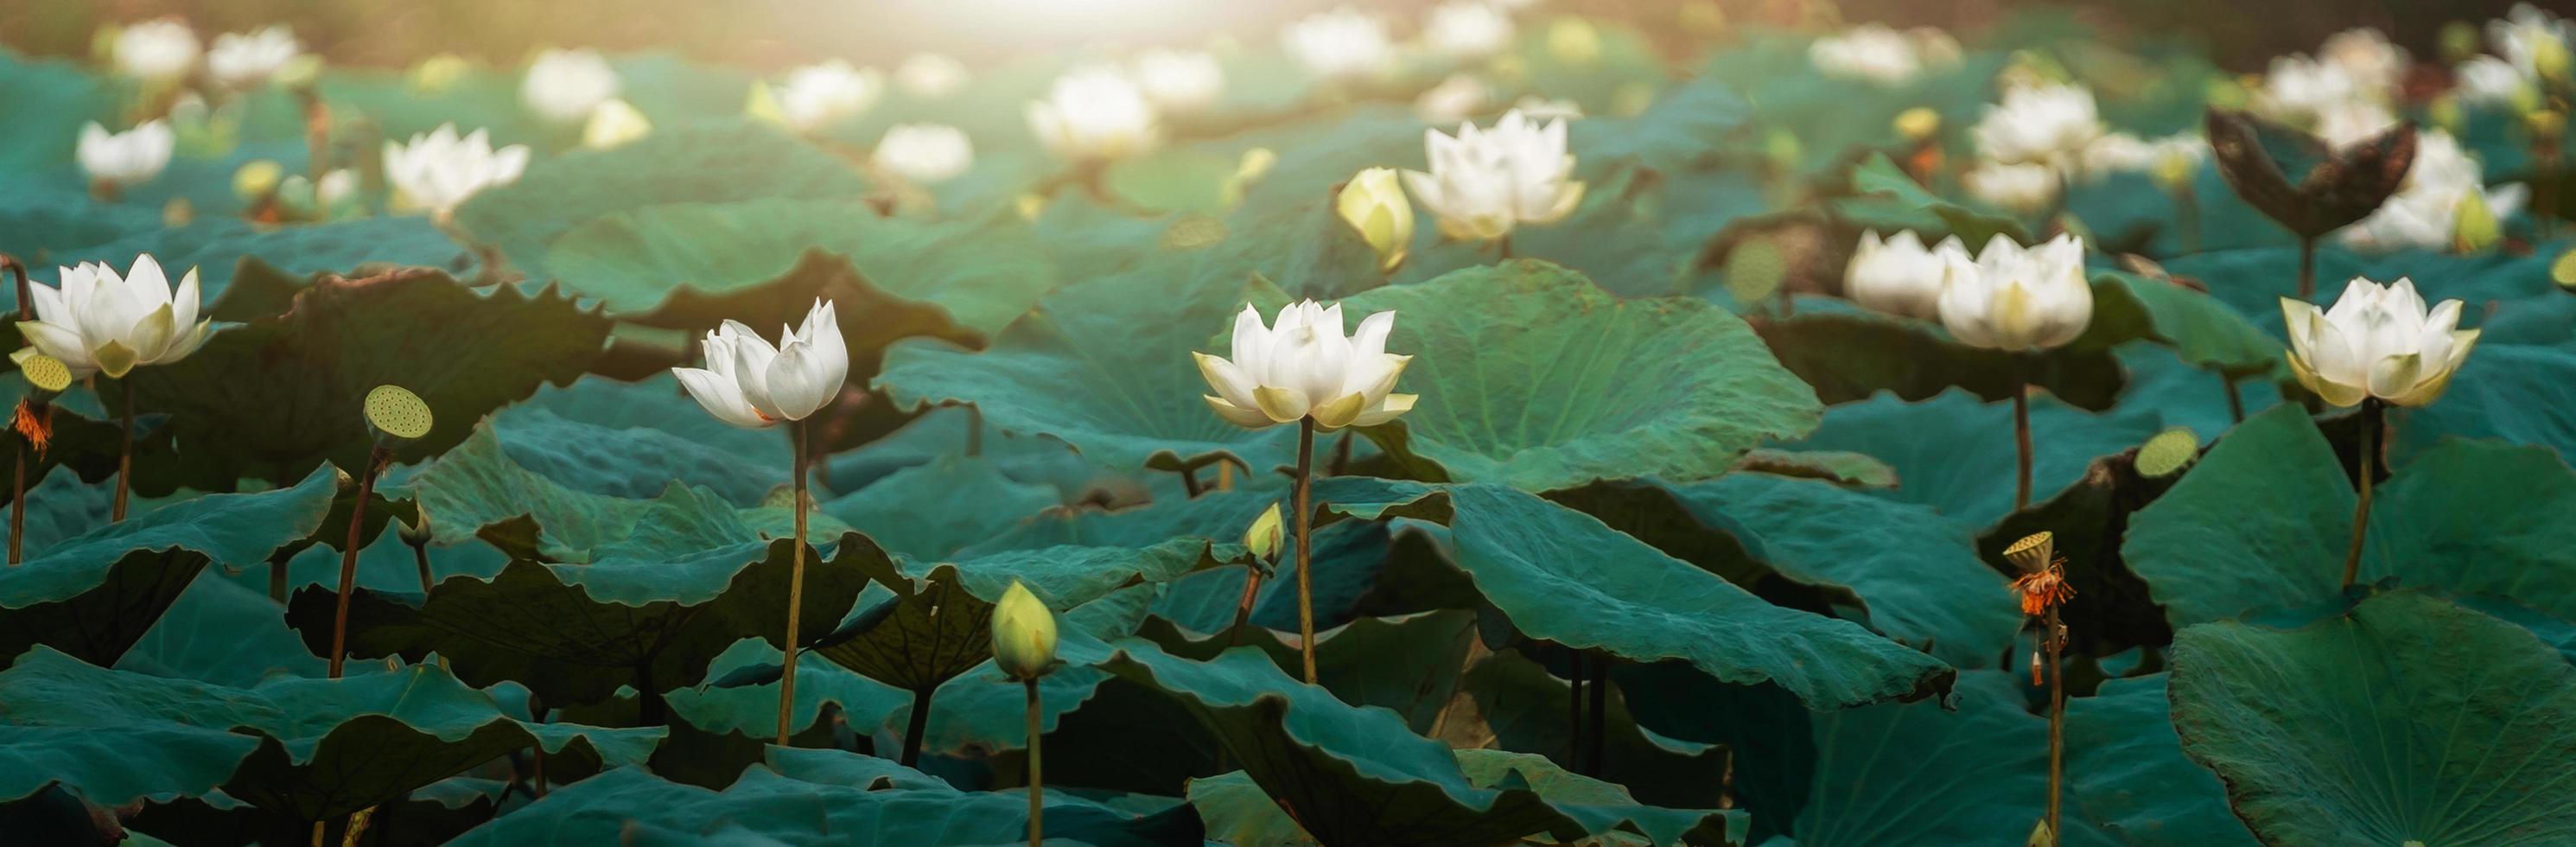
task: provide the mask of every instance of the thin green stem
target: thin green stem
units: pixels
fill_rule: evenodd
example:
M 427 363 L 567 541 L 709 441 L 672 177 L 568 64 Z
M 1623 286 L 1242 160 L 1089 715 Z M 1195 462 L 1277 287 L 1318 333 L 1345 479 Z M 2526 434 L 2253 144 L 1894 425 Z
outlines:
M 2229 410 L 2233 423 L 2242 423 L 2245 418 L 2245 409 L 2241 389 L 2236 379 L 2222 373 L 2221 377 Z
M 2012 396 L 2017 454 L 2017 469 L 2014 508 L 2019 510 L 2027 507 L 2031 501 L 2034 454 L 2033 438 L 2029 422 L 2028 395 L 2029 391 L 2027 358 L 2022 354 L 2014 353 L 2015 382 Z
M 1598 778 L 1606 772 L 1606 739 L 1608 692 L 1608 672 L 1613 658 L 1606 653 L 1591 658 L 1588 663 L 1591 676 L 1588 693 L 1589 700 L 1586 716 L 1588 722 L 1586 742 L 1587 750 L 1585 762 L 1588 775 Z
M 1568 646 L 1569 716 L 1565 766 L 1568 771 L 1582 773 L 1586 721 L 1584 715 L 1586 676 L 1583 653 Z
M 804 421 L 793 421 L 788 424 L 788 438 L 791 443 L 792 484 L 794 509 L 790 580 L 776 738 L 778 746 L 789 746 L 793 728 L 794 710 L 794 692 L 801 641 L 801 612 L 807 530 L 808 487 L 807 482 L 808 448 Z
M 1315 656 L 1315 641 L 1312 596 L 1311 525 L 1312 521 L 1311 494 L 1312 470 L 1316 424 L 1310 415 L 1300 421 L 1299 445 L 1294 484 L 1293 505 L 1295 510 L 1294 539 L 1296 547 L 1301 646 L 1305 683 L 1314 684 L 1318 681 Z
M 917 766 L 925 744 L 927 725 L 931 713 L 936 687 L 915 690 L 913 705 L 909 715 L 899 763 L 907 767 Z
M 2374 397 L 2364 399 L 2361 405 L 2361 432 L 2356 461 L 2358 473 L 2358 495 L 2341 586 L 2348 588 L 2356 582 L 2365 542 L 2369 511 L 2374 489 L 2374 461 L 2384 438 L 2384 402 Z
M 2043 637 L 2047 645 L 2050 707 L 2049 720 L 2049 783 L 2046 819 L 2049 832 L 2053 835 L 2061 830 L 2061 813 L 2064 777 L 2063 751 L 2066 700 L 2063 687 L 2062 640 L 2059 636 L 2059 610 L 2052 604 L 2045 617 Z
M 1027 786 L 1029 801 L 1028 830 L 1030 847 L 1041 847 L 1043 840 L 1043 794 L 1041 740 L 1041 714 L 1038 682 L 1036 678 L 1023 680 L 1026 697 L 1026 712 L 1028 741 L 1027 754 Z
M 372 496 L 379 469 L 390 456 L 383 446 L 372 449 L 360 476 L 360 483 L 342 553 L 333 630 L 332 650 L 328 665 L 328 677 L 335 679 L 342 677 L 347 649 L 347 625 L 367 504 Z
M 113 496 L 111 522 L 121 522 L 126 516 L 128 511 L 134 444 L 133 432 L 136 416 L 133 383 L 128 379 L 118 379 L 122 386 L 123 400 L 121 439 L 117 480 Z
M 2297 294 L 2299 300 L 2307 300 L 2313 297 L 2315 290 L 2315 270 L 2317 239 L 2315 236 L 2303 236 L 2301 242 L 2299 271 L 2297 281 Z
M 26 445 L 22 441 L 14 446 L 15 455 L 7 561 L 9 566 L 18 566 L 23 560 L 23 539 L 24 535 L 26 488 L 26 465 L 30 458 Z

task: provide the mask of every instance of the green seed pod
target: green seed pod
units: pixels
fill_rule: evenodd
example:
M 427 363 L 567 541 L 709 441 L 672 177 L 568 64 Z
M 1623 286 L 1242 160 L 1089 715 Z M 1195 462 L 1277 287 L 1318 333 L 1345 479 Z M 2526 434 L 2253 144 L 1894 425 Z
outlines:
M 433 417 L 430 409 L 424 401 L 409 390 L 393 385 L 380 385 L 369 392 L 364 401 L 364 414 L 371 427 L 386 436 L 398 439 L 409 440 L 425 436 L 432 429 Z
M 2197 435 L 2188 427 L 2173 427 L 2160 432 L 2141 444 L 2133 465 L 2140 475 L 2150 478 L 2163 478 L 2179 472 L 2197 459 L 2199 445 Z
M 32 386 L 42 391 L 57 394 L 67 389 L 72 381 L 69 369 L 62 361 L 50 356 L 38 354 L 24 357 L 17 364 Z
M 1056 663 L 1057 635 L 1056 622 L 1052 611 L 1022 584 L 1015 580 L 997 604 L 991 619 L 992 649 L 996 663 L 1007 675 L 1019 680 L 1031 680 L 1043 675 Z

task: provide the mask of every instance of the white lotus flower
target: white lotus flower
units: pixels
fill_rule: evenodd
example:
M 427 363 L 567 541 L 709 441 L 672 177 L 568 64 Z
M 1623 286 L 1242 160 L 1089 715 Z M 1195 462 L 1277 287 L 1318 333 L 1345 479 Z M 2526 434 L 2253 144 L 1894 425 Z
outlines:
M 2407 278 L 2386 287 L 2356 276 L 2329 311 L 2289 297 L 2280 301 L 2289 340 L 2289 361 L 2299 382 L 2335 406 L 2351 406 L 2371 397 L 2402 406 L 2422 406 L 2438 398 L 2474 346 L 2480 331 L 2456 329 L 2463 303 L 2448 299 L 2430 310 Z
M 1441 232 L 1452 239 L 1486 241 L 1502 238 L 1521 224 L 1544 225 L 1561 220 L 1573 211 L 1583 196 L 1585 183 L 1570 179 L 1576 158 L 1566 151 L 1566 126 L 1562 119 L 1541 126 L 1516 110 L 1505 114 L 1492 128 L 1480 130 L 1472 123 L 1462 124 L 1454 138 L 1433 129 L 1424 131 L 1430 171 L 1404 171 L 1405 183 L 1417 200 L 1436 215 Z
M 1989 106 L 1972 131 L 1979 152 L 1987 158 L 2006 164 L 2052 163 L 2065 165 L 2104 132 L 2092 92 L 2074 84 L 2045 83 L 2007 88 L 1999 104 Z
M 2083 242 L 2064 233 L 2036 247 L 2024 248 L 1998 233 L 1972 261 L 1962 254 L 1949 257 L 1947 278 L 1937 303 L 1940 320 L 1956 339 L 1972 346 L 2013 351 L 2061 347 L 2081 335 L 2092 317 L 2093 299 L 2085 272 Z
M 105 263 L 89 263 L 59 269 L 59 288 L 31 283 L 29 289 L 37 320 L 16 323 L 30 346 L 12 357 L 16 360 L 36 352 L 62 361 L 78 379 L 97 373 L 121 379 L 136 366 L 176 361 L 196 351 L 210 335 L 210 320 L 199 320 L 200 286 L 196 269 L 190 269 L 173 292 L 161 267 L 149 254 L 139 255 L 123 277 Z
M 478 129 L 460 138 L 452 122 L 427 133 L 414 135 L 407 145 L 388 140 L 383 152 L 385 177 L 404 200 L 445 220 L 459 204 L 483 189 L 516 181 L 525 169 L 530 150 L 522 144 L 493 149 L 485 130 Z
M 356 199 L 358 188 L 358 177 L 356 171 L 350 168 L 340 168 L 327 171 L 315 185 L 315 197 L 317 208 L 325 210 L 335 209 Z
M 169 163 L 175 143 L 175 133 L 165 120 L 153 119 L 120 133 L 110 133 L 96 121 L 85 124 L 80 134 L 76 150 L 76 158 L 91 181 L 121 188 L 148 181 L 160 174 Z
M 1126 156 L 1152 148 L 1160 139 L 1159 119 L 1153 106 L 1134 83 L 1112 68 L 1093 67 L 1074 70 L 1056 79 L 1046 100 L 1029 103 L 1027 110 L 1029 125 L 1041 141 L 1059 156 L 1077 160 L 1103 160 Z
M 1414 105 L 1417 116 L 1428 123 L 1444 125 L 1466 121 L 1489 105 L 1493 97 L 1486 83 L 1471 74 L 1460 73 L 1450 76 L 1418 96 Z
M 1819 38 L 1809 45 L 1808 59 L 1820 72 L 1829 77 L 1864 81 L 1883 86 L 1900 85 L 1912 79 L 1923 69 L 1913 42 L 1904 34 L 1883 24 L 1864 23 L 1838 34 Z
M 583 132 L 582 146 L 593 149 L 608 149 L 636 141 L 650 134 L 652 127 L 650 120 L 640 111 L 623 99 L 612 98 L 601 103 L 591 111 Z
M 1305 68 L 1319 76 L 1331 79 L 1348 79 L 1374 75 L 1389 67 L 1395 55 L 1383 21 L 1346 6 L 1329 11 L 1315 14 L 1289 25 L 1282 35 L 1284 49 Z
M 1875 230 L 1865 231 L 1846 270 L 1845 293 L 1853 301 L 1865 307 L 1889 314 L 1931 320 L 1939 319 L 1938 305 L 1952 259 L 1972 262 L 1962 242 L 1952 235 L 1928 250 L 1915 232 L 1907 230 L 1883 241 Z
M 602 55 L 592 50 L 544 50 L 527 69 L 521 88 L 521 100 L 540 116 L 559 123 L 569 123 L 586 119 L 594 108 L 619 94 L 620 84 L 616 71 Z
M 2365 250 L 2383 251 L 2410 248 L 2446 248 L 2453 245 L 2459 211 L 2466 200 L 2475 195 L 2498 220 L 2518 212 L 2528 197 L 2527 187 L 2518 183 L 2489 188 L 2484 184 L 2482 167 L 2447 131 L 2429 129 L 2419 132 L 2416 155 L 2399 190 L 2368 217 L 2337 232 L 2337 237 L 2348 245 Z
M 194 68 L 200 55 L 201 45 L 197 36 L 187 24 L 174 17 L 136 23 L 123 28 L 115 38 L 111 54 L 114 65 L 120 74 L 137 79 L 167 81 L 183 77 Z
M 218 85 L 237 90 L 252 88 L 266 82 L 300 54 L 300 44 L 285 26 L 271 26 L 247 33 L 224 33 L 217 36 L 205 57 L 209 77 Z
M 2345 71 L 2363 95 L 2382 100 L 2392 97 L 2401 85 L 2410 61 L 2407 51 L 2394 45 L 2378 29 L 2359 27 L 2339 32 L 2327 38 L 2317 55 L 2320 59 Z
M 2043 213 L 2052 207 L 2062 187 L 2061 177 L 2057 168 L 2042 163 L 2010 164 L 1981 159 L 1975 167 L 1961 175 L 1962 186 L 1971 197 L 2025 216 Z
M 951 126 L 935 124 L 898 124 L 889 128 L 872 153 L 872 162 L 878 167 L 919 184 L 935 183 L 955 177 L 970 168 L 973 158 L 971 142 L 963 131 Z
M 1355 335 L 1345 338 L 1340 305 L 1323 307 L 1311 300 L 1282 307 L 1272 325 L 1265 327 L 1259 312 L 1249 305 L 1237 316 L 1229 358 L 1193 352 L 1204 378 L 1217 393 L 1203 398 L 1220 417 L 1239 426 L 1255 429 L 1312 418 L 1320 429 L 1379 425 L 1412 409 L 1416 395 L 1389 393 L 1411 357 L 1386 353 L 1384 348 L 1396 317 L 1393 311 L 1378 312 L 1362 320 Z
M 1223 71 L 1216 57 L 1203 51 L 1156 48 L 1141 52 L 1133 62 L 1132 76 L 1135 83 L 1156 106 L 1164 110 L 1181 111 L 1199 108 L 1214 102 L 1224 89 Z
M 966 67 L 956 59 L 940 53 L 917 53 L 908 57 L 897 66 L 895 76 L 896 84 L 912 97 L 923 99 L 934 99 L 944 97 L 963 87 L 969 81 L 970 75 Z
M 815 132 L 865 111 L 881 97 L 884 86 L 882 75 L 874 69 L 858 69 L 844 61 L 836 59 L 792 70 L 775 95 L 780 116 L 791 129 L 804 133 Z
M 847 348 L 831 303 L 818 299 L 799 327 L 783 327 L 780 343 L 775 348 L 741 323 L 727 319 L 702 342 L 706 368 L 677 367 L 672 370 L 689 394 L 716 419 L 743 428 L 764 428 L 783 421 L 804 420 L 839 395 L 849 368 Z
M 1570 99 L 1548 99 L 1533 95 L 1523 95 L 1512 104 L 1512 109 L 1519 112 L 1526 118 L 1534 122 L 1558 120 L 1579 120 L 1586 116 L 1580 104 Z
M 1483 0 L 1451 0 L 1431 9 L 1423 31 L 1424 42 L 1435 52 L 1457 58 L 1479 58 L 1497 53 L 1508 45 L 1514 33 L 1514 23 L 1505 11 Z
M 2152 173 L 2162 170 L 2188 170 L 2207 158 L 2209 143 L 2197 135 L 2183 133 L 2155 139 L 2143 139 L 2125 132 L 2113 132 L 2104 135 L 2085 148 L 2080 158 L 2084 176 L 2097 178 L 2117 173 Z
M 2315 120 L 2327 109 L 2361 97 L 2361 84 L 2346 67 L 2299 55 L 2273 57 L 2254 102 L 2258 112 L 2279 120 L 2298 122 Z
M 2569 57 L 2569 37 L 2574 27 L 2565 19 L 2526 3 L 2517 3 L 2503 20 L 2490 21 L 2487 25 L 2488 39 L 2494 50 L 2529 79 L 2540 79 L 2552 69 L 2563 72 Z
M 2532 89 L 2531 81 L 2508 61 L 2492 56 L 2481 55 L 2469 58 L 2455 67 L 2456 88 L 2464 102 L 2483 105 L 2502 105 L 2516 102 Z
M 2400 119 L 2385 105 L 2367 99 L 2351 99 L 2328 105 L 2316 118 L 2314 133 L 2332 148 L 2344 148 L 2372 139 L 2398 124 Z

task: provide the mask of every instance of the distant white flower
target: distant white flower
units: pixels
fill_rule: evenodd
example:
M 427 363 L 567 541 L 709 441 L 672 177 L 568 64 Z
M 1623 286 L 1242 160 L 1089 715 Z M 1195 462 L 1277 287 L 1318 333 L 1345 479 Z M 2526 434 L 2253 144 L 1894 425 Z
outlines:
M 1981 159 L 1975 167 L 1961 175 L 1963 188 L 1974 198 L 2025 216 L 2043 213 L 2053 205 L 2062 187 L 2059 169 L 2046 164 L 2009 164 Z
M 2373 101 L 2361 99 L 2351 99 L 2328 105 L 2316 118 L 2314 133 L 2332 148 L 2344 148 L 2376 137 L 2399 123 L 2399 118 L 2385 106 Z
M 326 210 L 337 208 L 356 199 L 358 188 L 358 176 L 354 169 L 340 168 L 326 172 L 316 185 L 315 194 L 317 207 Z
M 1386 353 L 1384 349 L 1395 320 L 1394 311 L 1377 312 L 1362 320 L 1355 334 L 1345 338 L 1340 304 L 1325 308 L 1310 300 L 1282 307 L 1272 325 L 1265 327 L 1259 313 L 1249 305 L 1237 316 L 1229 358 L 1193 352 L 1204 378 L 1217 394 L 1202 397 L 1221 418 L 1249 429 L 1313 419 L 1319 429 L 1379 425 L 1412 409 L 1416 395 L 1390 393 L 1411 357 Z
M 1164 110 L 1183 111 L 1199 108 L 1214 102 L 1222 92 L 1224 85 L 1223 71 L 1216 57 L 1203 51 L 1156 48 L 1139 53 L 1133 64 L 1133 76 L 1137 85 L 1156 106 Z
M 2255 99 L 2256 111 L 2279 120 L 2298 122 L 2315 120 L 2325 111 L 2362 97 L 2361 84 L 2347 68 L 2301 55 L 2287 55 L 2273 58 Z
M 2077 85 L 2046 83 L 2005 89 L 2001 103 L 1989 106 L 1972 131 L 1979 153 L 1988 158 L 2007 164 L 2049 163 L 2066 165 L 2104 131 L 2092 92 Z
M 889 128 L 872 153 L 872 161 L 878 167 L 919 184 L 935 183 L 955 177 L 971 167 L 973 156 L 971 143 L 967 135 L 956 127 L 936 124 L 898 124 Z
M 1290 25 L 1282 34 L 1284 49 L 1309 71 L 1325 78 L 1342 79 L 1371 76 L 1387 68 L 1393 60 L 1392 45 L 1383 21 L 1345 6 L 1329 11 L 1314 14 Z
M 934 99 L 944 97 L 960 89 L 969 81 L 969 73 L 965 66 L 954 58 L 938 53 L 917 53 L 908 57 L 897 66 L 895 76 L 897 85 L 913 98 Z
M 1892 28 L 1879 23 L 1863 23 L 1839 34 L 1819 38 L 1809 45 L 1809 61 L 1821 72 L 1830 77 L 1865 81 L 1884 86 L 1898 85 L 1913 79 L 1923 68 L 1912 39 Z
M 103 262 L 59 269 L 59 288 L 33 284 L 28 287 L 37 320 L 16 323 L 31 347 L 12 356 L 21 360 L 31 351 L 61 360 L 79 379 L 97 372 L 121 379 L 135 366 L 174 362 L 196 351 L 210 335 L 210 321 L 199 319 L 201 291 L 196 269 L 190 269 L 173 292 L 160 265 L 149 254 L 139 255 L 123 277 Z
M 2084 248 L 2082 240 L 2062 234 L 2041 245 L 2025 249 L 2003 235 L 1994 236 L 1972 262 L 1962 253 L 1947 257 L 1948 276 L 1938 300 L 1938 314 L 1945 327 L 1961 342 L 1977 347 L 2006 350 L 2030 350 L 2059 347 L 2080 336 L 2091 320 L 2093 299 L 2084 268 Z
M 2480 331 L 2456 329 L 2463 302 L 2449 299 L 2430 310 L 2407 278 L 2386 287 L 2356 276 L 2329 311 L 2300 300 L 2280 299 L 2289 340 L 2289 360 L 2294 374 L 2303 385 L 2334 406 L 2351 406 L 2373 397 L 2401 406 L 2423 406 L 2437 399 L 2476 344 Z
M 2539 79 L 2552 69 L 2563 72 L 2569 57 L 2569 37 L 2574 27 L 2565 19 L 2526 3 L 2517 3 L 2504 19 L 2487 23 L 2488 39 L 2492 48 L 2528 79 Z
M 2369 216 L 2337 232 L 2338 239 L 2355 248 L 2378 251 L 2412 248 L 2445 248 L 2454 244 L 2458 213 L 2464 200 L 2475 195 L 2498 220 L 2519 211 L 2529 194 L 2525 185 L 2511 184 L 2489 189 L 2484 184 L 2482 166 L 2466 152 L 2452 135 L 2437 128 L 2419 131 L 2416 155 L 2399 190 Z
M 1883 241 L 1875 230 L 1865 231 L 1846 270 L 1845 294 L 1861 306 L 1885 313 L 1924 319 L 1938 319 L 1938 301 L 1953 257 L 1966 262 L 1970 257 L 1960 239 L 1949 236 L 1928 250 L 1914 231 L 1907 230 Z
M 2341 31 L 2327 38 L 2317 55 L 2320 59 L 2345 71 L 2362 94 L 2378 99 L 2389 99 L 2401 85 L 2410 60 L 2405 50 L 2394 45 L 2377 29 L 2362 27 Z
M 144 80 L 172 80 L 183 77 L 193 69 L 200 56 L 201 44 L 196 34 L 186 23 L 174 18 L 164 18 L 127 25 L 117 34 L 112 51 L 113 63 L 121 75 Z
M 1101 160 L 1117 158 L 1148 150 L 1160 141 L 1159 118 L 1154 108 L 1135 84 L 1112 68 L 1091 67 L 1072 71 L 1056 79 L 1046 100 L 1029 103 L 1026 111 L 1031 129 L 1050 150 L 1069 160 Z
M 1431 9 L 1422 34 L 1427 45 L 1436 52 L 1456 58 L 1479 58 L 1497 53 L 1508 45 L 1514 33 L 1514 23 L 1505 11 L 1483 0 L 1451 0 Z
M 1487 108 L 1492 98 L 1487 84 L 1471 74 L 1459 73 L 1450 76 L 1417 97 L 1414 105 L 1416 115 L 1427 123 L 1446 124 L 1463 122 Z
M 1512 109 L 1520 112 L 1532 121 L 1577 120 L 1584 118 L 1585 114 L 1580 104 L 1570 99 L 1548 99 L 1532 95 L 1525 95 L 1514 102 Z
M 521 88 L 521 100 L 541 117 L 560 123 L 570 123 L 586 119 L 594 108 L 619 94 L 620 83 L 615 70 L 602 55 L 592 50 L 544 50 L 527 69 Z
M 652 124 L 642 112 L 624 100 L 612 98 L 601 103 L 592 110 L 583 131 L 583 146 L 594 149 L 605 149 L 620 146 L 642 138 L 651 132 Z
M 1437 215 L 1440 232 L 1454 240 L 1489 241 L 1503 237 L 1521 225 L 1545 225 L 1561 220 L 1574 210 L 1584 193 L 1584 183 L 1570 179 L 1576 158 L 1567 151 L 1566 123 L 1562 119 L 1541 125 L 1516 110 L 1505 114 L 1493 127 L 1481 130 L 1471 123 L 1461 125 L 1455 137 L 1430 129 L 1425 132 L 1429 171 L 1406 171 L 1403 178 L 1417 201 Z
M 836 59 L 792 70 L 776 94 L 776 104 L 780 117 L 790 128 L 803 133 L 816 132 L 867 110 L 882 96 L 884 84 L 881 74 L 874 69 L 858 69 L 844 61 Z
M 2151 173 L 2164 168 L 2189 169 L 2205 159 L 2209 151 L 2208 141 L 2198 136 L 2186 133 L 2154 139 L 2143 139 L 2125 132 L 2112 132 L 2101 136 L 2085 149 L 2081 157 L 2084 175 L 2096 178 L 2116 173 Z
M 2463 100 L 2471 104 L 2492 105 L 2510 104 L 2520 99 L 2533 85 L 2511 62 L 2492 56 L 2478 55 L 2461 62 L 2455 69 L 2457 88 Z
M 716 419 L 741 428 L 761 428 L 809 417 L 838 395 L 849 371 L 848 351 L 831 303 L 818 299 L 798 328 L 783 327 L 781 341 L 775 348 L 741 323 L 728 319 L 703 339 L 704 368 L 679 367 L 671 369 L 688 393 Z
M 482 128 L 460 137 L 451 122 L 428 133 L 413 135 L 408 144 L 386 141 L 383 156 L 385 177 L 403 199 L 443 220 L 459 205 L 482 189 L 517 181 L 530 158 L 527 146 L 513 145 L 494 150 Z
M 120 133 L 110 133 L 96 121 L 84 125 L 78 140 L 76 157 L 92 183 L 102 183 L 122 188 L 148 181 L 161 173 L 169 163 L 175 143 L 175 133 L 166 121 L 157 118 Z
M 236 90 L 254 87 L 267 81 L 300 54 L 300 45 L 289 30 L 282 26 L 271 26 L 247 33 L 225 33 L 217 36 L 205 57 L 209 77 L 218 85 Z

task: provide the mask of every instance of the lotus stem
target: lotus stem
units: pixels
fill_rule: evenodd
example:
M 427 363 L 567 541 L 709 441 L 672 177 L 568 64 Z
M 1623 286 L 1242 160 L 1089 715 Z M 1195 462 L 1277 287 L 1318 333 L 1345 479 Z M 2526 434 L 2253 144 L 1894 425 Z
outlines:
M 1294 540 L 1296 545 L 1298 594 L 1304 681 L 1310 685 L 1317 683 L 1312 587 L 1311 526 L 1312 522 L 1311 483 L 1316 424 L 1312 416 L 1300 419 L 1299 443 L 1293 494 L 1294 518 Z
M 127 379 L 120 379 L 123 396 L 121 443 L 117 479 L 112 501 L 111 522 L 121 522 L 127 516 L 130 491 L 134 444 L 133 432 L 136 416 L 133 383 Z
M 1023 680 L 1026 697 L 1026 710 L 1028 741 L 1027 756 L 1027 787 L 1029 799 L 1029 817 L 1028 830 L 1030 847 L 1041 847 L 1043 840 L 1043 806 L 1040 705 L 1038 682 L 1035 678 Z
M 2318 238 L 2314 236 L 2302 236 L 2300 252 L 2300 266 L 2297 281 L 2297 294 L 2299 299 L 2307 300 L 2313 297 L 2315 286 L 2315 257 Z
M 421 583 L 423 593 L 425 598 L 433 590 L 434 582 L 430 561 L 426 549 L 426 542 L 407 545 L 413 550 L 418 577 Z
M 547 758 L 543 743 L 531 747 L 530 788 L 533 799 L 542 799 L 546 796 L 548 788 L 545 774 Z M 531 691 L 527 700 L 532 722 L 541 724 L 546 723 L 547 710 L 539 694 Z
M 1591 677 L 1588 693 L 1589 704 L 1585 714 L 1588 720 L 1586 766 L 1591 777 L 1601 777 L 1606 769 L 1606 746 L 1608 671 L 1613 658 L 1604 654 L 1592 658 L 1587 664 Z
M 1507 232 L 1495 239 L 1497 255 L 1497 262 L 1506 261 L 1514 258 L 1511 235 Z
M 2361 403 L 2361 436 L 2356 459 L 2358 474 L 2358 493 L 2348 551 L 2344 566 L 2342 586 L 2347 589 L 2356 582 L 2366 536 L 2368 513 L 2373 495 L 2374 459 L 2384 444 L 2384 402 L 2372 396 Z
M 1240 645 L 1241 633 L 1247 627 L 1249 617 L 1257 600 L 1259 590 L 1264 581 L 1265 574 L 1259 566 L 1249 567 L 1243 592 L 1239 598 L 1232 625 L 1228 633 L 1228 648 Z
M 2187 254 L 2200 252 L 2201 240 L 2201 213 L 2195 190 L 2188 184 L 2177 185 L 2173 192 L 2176 205 L 2176 217 L 2179 252 Z
M 24 441 L 14 445 L 15 461 L 8 544 L 7 565 L 15 567 L 23 562 L 23 541 L 25 517 L 26 482 L 26 463 L 30 460 Z
M 788 426 L 788 439 L 791 444 L 791 460 L 794 513 L 790 581 L 776 739 L 778 746 L 789 746 L 794 716 L 794 691 L 800 647 L 800 619 L 807 534 L 807 472 L 809 448 L 806 442 L 807 427 L 803 421 L 791 421 Z
M 927 723 L 931 712 L 936 686 L 915 691 L 913 705 L 908 720 L 899 762 L 906 767 L 917 766 L 925 741 Z
M 353 506 L 350 526 L 343 546 L 334 620 L 332 648 L 328 670 L 329 678 L 336 679 L 342 677 L 347 649 L 348 618 L 368 500 L 371 499 L 378 472 L 390 455 L 387 449 L 379 445 L 373 448 L 360 475 L 357 497 Z M 119 502 L 123 501 L 123 487 L 120 483 Z
M 1197 478 L 1195 466 L 1183 466 L 1178 472 L 1185 490 L 1186 496 L 1192 499 L 1199 497 L 1206 490 L 1204 484 Z
M 2027 507 L 2031 501 L 2034 454 L 2033 438 L 2029 420 L 2029 388 L 2027 357 L 2017 353 L 2014 357 L 2015 382 L 2012 395 L 2017 456 L 2017 469 L 2014 507 L 2016 511 Z
M 1565 766 L 1570 771 L 1580 773 L 1582 769 L 1583 740 L 1586 736 L 1584 713 L 1586 672 L 1584 666 L 1584 656 L 1580 651 L 1568 646 L 1569 718 Z
M 2066 698 L 2063 687 L 2062 651 L 2064 647 L 2058 607 L 2052 603 L 2047 612 L 2044 621 L 2049 667 L 2049 782 L 2046 821 L 2048 829 L 2052 834 L 2060 831 L 2064 774 L 2063 759 Z
M 2221 377 L 2232 422 L 2241 424 L 2245 418 L 2245 409 L 2240 387 L 2236 379 L 2221 372 Z

